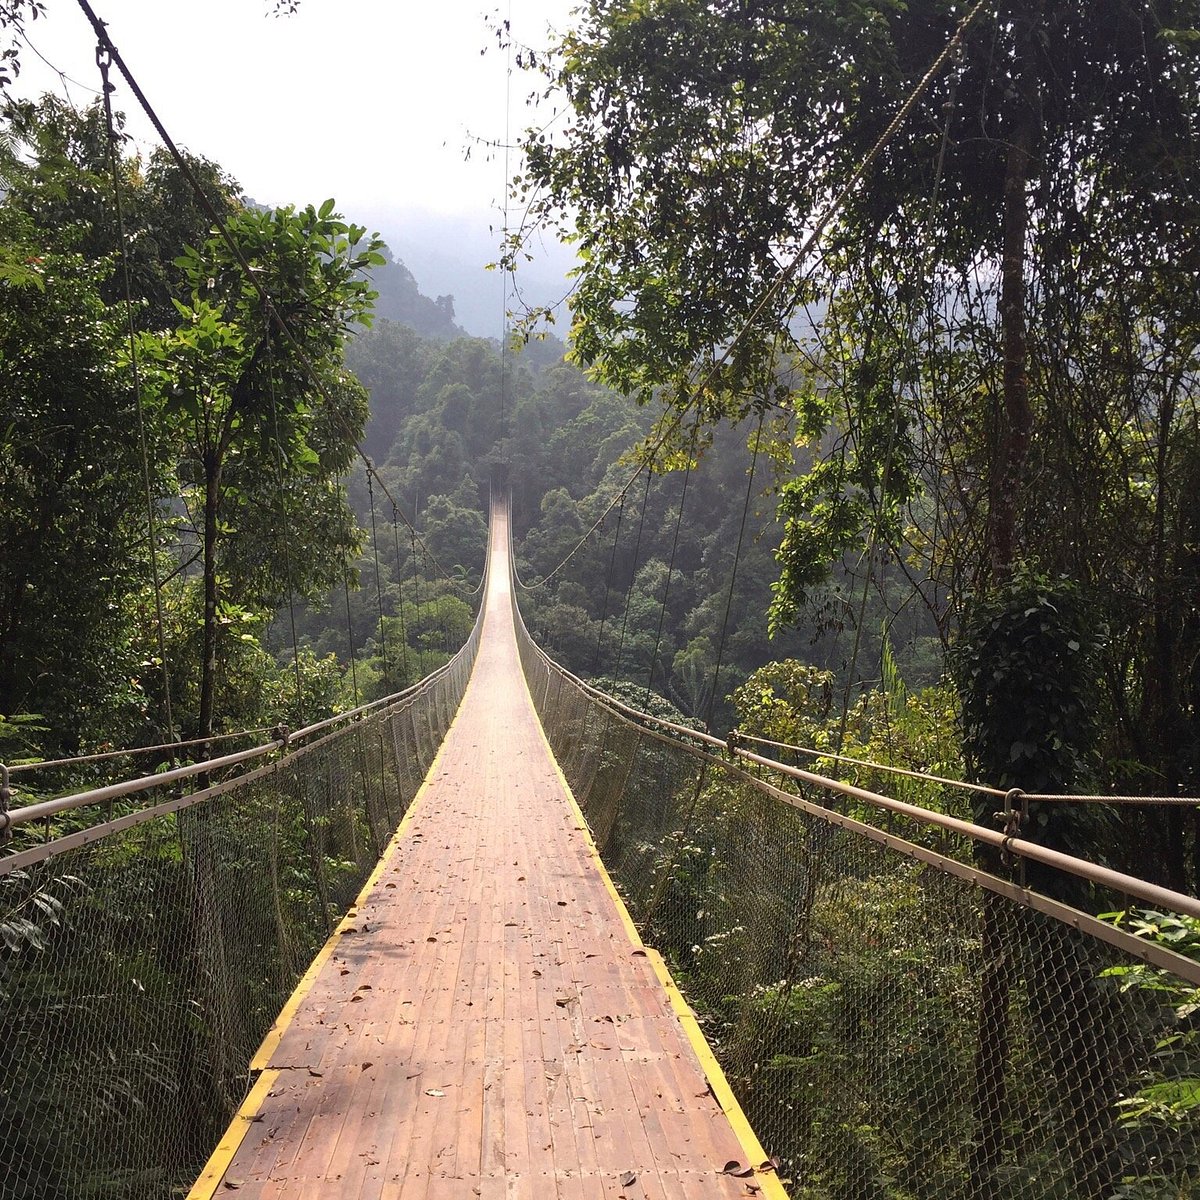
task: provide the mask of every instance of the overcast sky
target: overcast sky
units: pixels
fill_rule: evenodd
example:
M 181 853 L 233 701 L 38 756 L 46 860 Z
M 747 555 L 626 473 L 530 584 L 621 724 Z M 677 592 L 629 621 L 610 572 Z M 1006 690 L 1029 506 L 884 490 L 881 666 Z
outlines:
M 92 0 L 120 53 L 177 143 L 220 163 L 257 201 L 316 203 L 332 195 L 345 215 L 394 235 L 410 220 L 449 215 L 485 236 L 489 224 L 500 225 L 504 170 L 502 154 L 484 143 L 504 141 L 506 120 L 506 63 L 489 25 L 510 12 L 514 36 L 530 45 L 545 46 L 548 27 L 565 28 L 572 0 L 510 0 L 490 8 L 487 0 L 302 0 L 297 14 L 277 19 L 266 15 L 268 0 Z M 68 77 L 65 90 L 76 106 L 87 104 L 97 83 L 93 35 L 79 7 L 69 0 L 49 0 L 48 15 L 29 24 L 30 43 Z M 63 95 L 65 83 L 25 47 L 16 93 L 29 95 L 51 90 Z M 514 135 L 531 120 L 525 101 L 534 80 L 514 70 L 511 93 L 511 128 Z M 146 148 L 153 136 L 121 79 L 114 103 L 129 115 L 131 130 Z

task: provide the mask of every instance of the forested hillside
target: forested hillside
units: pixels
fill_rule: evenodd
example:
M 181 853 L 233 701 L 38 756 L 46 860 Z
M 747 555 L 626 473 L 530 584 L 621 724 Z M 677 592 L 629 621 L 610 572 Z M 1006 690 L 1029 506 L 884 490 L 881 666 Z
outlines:
M 0 399 L 0 552 L 6 566 L 0 592 L 0 759 L 11 763 L 96 750 L 204 739 L 327 715 L 352 703 L 357 689 L 349 662 L 274 635 L 271 615 L 351 581 L 366 536 L 345 493 L 368 416 L 368 395 L 344 363 L 346 339 L 370 321 L 376 296 L 368 277 L 378 271 L 388 282 L 389 308 L 435 337 L 456 336 L 451 300 L 429 301 L 376 237 L 336 214 L 333 200 L 299 209 L 250 203 L 216 164 L 192 158 L 187 167 L 202 183 L 210 210 L 202 210 L 181 167 L 164 151 L 135 157 L 99 103 L 82 113 L 49 96 L 36 105 L 11 102 L 4 108 L 4 197 L 0 209 L 0 350 L 5 364 Z M 413 627 L 438 626 L 419 646 L 426 666 L 459 642 L 470 611 L 429 590 Z M 250 262 L 259 291 L 246 285 L 241 263 Z
M 783 413 L 810 457 L 781 481 L 776 500 L 784 530 L 770 615 L 778 627 L 807 623 L 831 569 L 856 560 L 879 580 L 894 572 L 912 603 L 928 605 L 946 639 L 968 770 L 997 786 L 1051 793 L 1105 791 L 1194 796 L 1200 788 L 1200 560 L 1197 556 L 1200 345 L 1197 338 L 1198 68 L 1195 5 L 1107 4 L 855 6 L 810 7 L 686 3 L 629 8 L 587 3 L 557 45 L 530 65 L 570 108 L 562 128 L 527 132 L 527 168 L 513 195 L 532 209 L 510 244 L 516 268 L 531 227 L 556 229 L 584 247 L 569 331 L 577 354 L 605 382 L 653 407 L 664 399 L 687 425 Z M 1191 888 L 1200 870 L 1200 826 L 1181 808 L 1143 818 L 1035 804 L 1025 832 L 1060 849 L 1124 856 L 1135 828 L 1144 868 Z

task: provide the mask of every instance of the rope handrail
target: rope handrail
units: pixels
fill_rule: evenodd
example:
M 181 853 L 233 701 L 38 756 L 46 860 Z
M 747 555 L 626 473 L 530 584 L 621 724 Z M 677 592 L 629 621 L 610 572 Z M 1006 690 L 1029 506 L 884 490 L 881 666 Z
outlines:
M 748 741 L 778 749 L 783 749 L 813 757 L 828 759 L 870 769 L 899 775 L 923 781 L 936 783 L 1002 798 L 1008 794 L 1007 790 L 983 784 L 954 779 L 912 769 L 874 762 L 828 751 L 818 750 L 756 736 L 734 729 L 729 736 L 739 741 Z
M 336 726 L 356 723 L 364 718 L 411 702 L 431 687 L 477 644 L 485 610 L 481 607 L 472 630 L 462 647 L 445 663 L 408 688 L 294 731 L 281 730 L 280 735 L 261 745 L 229 755 L 118 783 L 0 812 L 0 836 L 14 827 L 143 792 L 200 775 L 240 765 L 312 738 Z

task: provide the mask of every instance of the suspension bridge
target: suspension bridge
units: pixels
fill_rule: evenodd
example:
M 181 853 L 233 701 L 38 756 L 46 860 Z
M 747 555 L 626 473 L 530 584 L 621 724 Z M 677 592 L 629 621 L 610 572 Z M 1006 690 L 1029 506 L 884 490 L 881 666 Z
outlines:
M 1200 1144 L 1190 1113 L 1200 1073 L 1192 1023 L 1200 966 L 1128 922 L 1102 919 L 1023 886 L 1019 871 L 984 872 L 972 851 L 980 842 L 1087 882 L 1112 908 L 1154 908 L 1182 927 L 1197 901 L 995 831 L 765 757 L 746 746 L 645 717 L 568 674 L 531 642 L 513 600 L 507 509 L 495 505 L 480 615 L 468 642 L 447 667 L 400 695 L 245 751 L 8 811 L 0 873 L 5 953 L 0 970 L 0 1196 L 483 1196 L 696 1197 L 703 1196 L 1156 1197 L 1192 1195 Z
M 456 718 L 388 852 L 251 1061 L 259 1080 L 191 1196 L 199 1200 L 235 1183 L 242 1193 L 269 1195 L 321 1194 L 455 1196 L 467 1195 L 674 1196 L 784 1195 L 657 955 L 645 947 L 610 881 L 541 731 L 519 665 L 509 586 L 507 512 L 494 514 L 490 566 L 478 658 Z

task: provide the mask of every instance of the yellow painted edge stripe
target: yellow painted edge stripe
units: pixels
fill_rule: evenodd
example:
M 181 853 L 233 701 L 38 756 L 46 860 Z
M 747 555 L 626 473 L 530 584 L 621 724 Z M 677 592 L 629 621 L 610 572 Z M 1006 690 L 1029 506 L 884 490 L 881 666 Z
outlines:
M 353 903 L 303 975 L 251 1061 L 249 1070 L 262 1072 L 187 1196 L 187 1200 L 211 1200 L 280 1072 L 268 1067 L 270 1057 L 278 1047 L 300 1006 L 314 985 L 322 969 L 334 952 L 344 933 L 356 919 L 358 909 L 379 881 L 404 837 L 440 766 L 446 744 L 463 708 L 460 704 L 427 773 L 383 853 Z
M 537 724 L 541 738 L 584 837 L 590 854 L 633 946 L 645 952 L 655 974 L 666 993 L 705 1078 L 754 1172 L 755 1181 L 766 1200 L 789 1200 L 788 1193 L 772 1167 L 762 1171 L 759 1166 L 767 1162 L 767 1156 L 735 1096 L 690 1007 L 672 977 L 661 954 L 645 944 L 601 857 L 589 825 L 557 760 L 539 718 Z M 532 697 L 522 671 L 522 678 L 532 706 Z
M 755 1168 L 755 1180 L 768 1200 L 788 1200 L 788 1193 L 772 1167 L 762 1170 L 761 1165 L 769 1162 L 766 1153 L 744 1113 L 706 1039 L 691 1008 L 675 983 L 661 955 L 651 947 L 646 947 L 647 954 L 695 1053 L 715 1098 L 727 1118 L 751 1165 Z
M 210 1157 L 202 1173 L 188 1194 L 187 1200 L 208 1200 L 215 1192 L 246 1135 L 251 1124 L 255 1122 L 258 1111 L 280 1074 L 279 1070 L 268 1070 L 261 1074 L 232 1121 L 221 1141 Z

